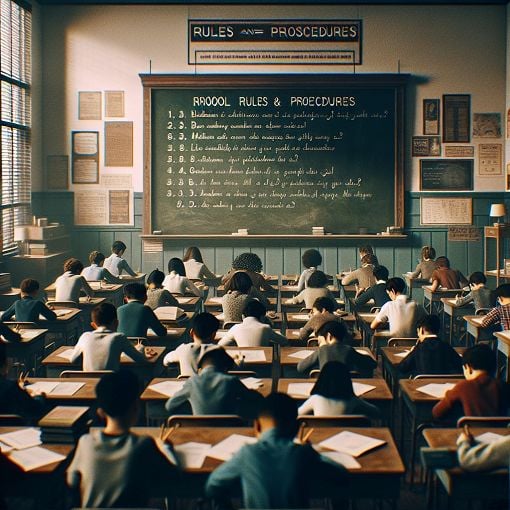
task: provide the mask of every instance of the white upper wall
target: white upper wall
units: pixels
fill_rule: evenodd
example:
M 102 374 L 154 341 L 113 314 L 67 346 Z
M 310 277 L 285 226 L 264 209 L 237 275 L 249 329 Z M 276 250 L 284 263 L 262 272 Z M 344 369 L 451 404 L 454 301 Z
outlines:
M 41 107 L 35 106 L 33 114 L 42 114 L 42 120 L 34 122 L 34 168 L 33 189 L 42 190 L 42 171 L 47 155 L 70 154 L 71 130 L 96 130 L 100 132 L 100 171 L 123 174 L 132 171 L 135 191 L 143 191 L 143 100 L 139 73 L 147 73 L 152 59 L 152 73 L 318 73 L 351 73 L 350 66 L 191 66 L 187 64 L 187 22 L 188 18 L 239 19 L 271 18 L 288 19 L 363 19 L 363 64 L 355 69 L 359 73 L 396 73 L 400 62 L 400 71 L 415 76 L 408 89 L 406 161 L 408 189 L 418 190 L 419 159 L 410 157 L 411 135 L 422 135 L 422 99 L 438 98 L 447 93 L 466 93 L 472 96 L 472 112 L 500 112 L 504 119 L 506 83 L 506 6 L 292 6 L 169 6 L 109 5 L 105 6 L 40 6 L 42 41 L 42 68 Z M 78 91 L 125 90 L 125 119 L 134 121 L 134 169 L 104 167 L 103 121 L 78 121 Z M 504 177 L 480 178 L 475 176 L 475 190 L 504 190 Z

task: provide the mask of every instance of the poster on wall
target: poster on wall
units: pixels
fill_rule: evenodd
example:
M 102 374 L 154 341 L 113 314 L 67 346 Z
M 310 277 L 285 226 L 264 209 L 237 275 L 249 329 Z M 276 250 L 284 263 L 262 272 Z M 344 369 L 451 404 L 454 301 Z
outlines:
M 46 189 L 51 190 L 67 190 L 69 187 L 69 156 L 65 155 L 48 155 L 46 161 Z
M 79 94 L 79 109 L 78 116 L 79 120 L 101 120 L 101 92 L 95 91 L 88 92 L 82 91 L 77 94 Z
M 134 224 L 133 203 L 133 194 L 132 190 L 112 190 L 97 188 L 90 188 L 90 189 L 75 191 L 75 206 L 74 213 L 76 225 L 124 225 L 129 226 Z
M 471 96 L 467 94 L 448 94 L 443 96 L 443 143 L 456 142 L 470 142 L 470 106 Z
M 440 103 L 439 99 L 423 99 L 423 135 L 439 135 L 440 115 Z
M 73 184 L 95 184 L 99 183 L 99 132 L 95 131 L 72 131 L 72 180 Z
M 466 198 L 447 197 L 441 198 L 423 198 L 420 199 L 420 213 L 421 211 L 420 222 L 421 225 L 450 225 L 461 224 L 472 225 L 472 198 Z
M 124 91 L 105 91 L 105 117 L 124 117 Z
M 469 191 L 473 190 L 473 181 L 474 161 L 471 159 L 429 159 L 425 160 L 420 160 L 420 191 Z
M 478 174 L 481 176 L 487 176 L 502 175 L 502 144 L 480 144 L 478 147 Z
M 473 158 L 475 153 L 474 146 L 470 145 L 446 145 L 444 148 L 444 157 L 455 158 Z
M 105 166 L 112 167 L 133 167 L 133 122 L 121 121 L 113 121 L 111 122 L 105 122 Z
M 498 113 L 473 113 L 473 137 L 490 138 L 501 138 L 501 115 Z
M 412 139 L 412 157 L 421 156 L 425 157 L 428 156 L 441 156 L 441 140 L 439 136 L 413 136 Z
M 130 190 L 109 190 L 109 224 L 130 224 Z

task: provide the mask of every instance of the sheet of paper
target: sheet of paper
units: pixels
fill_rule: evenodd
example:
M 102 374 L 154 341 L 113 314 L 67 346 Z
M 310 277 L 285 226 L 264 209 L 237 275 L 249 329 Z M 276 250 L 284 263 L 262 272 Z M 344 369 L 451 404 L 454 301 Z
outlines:
M 372 356 L 369 350 L 358 348 L 355 349 L 359 354 L 368 356 Z
M 300 333 L 300 331 L 298 330 L 294 330 L 293 332 L 292 330 L 292 335 L 298 337 Z
M 396 352 L 395 357 L 404 358 L 409 354 L 410 350 L 407 349 L 399 353 L 397 353 Z
M 251 437 L 238 434 L 233 434 L 212 447 L 207 454 L 208 457 L 215 458 L 224 461 L 228 460 L 239 450 L 246 444 L 253 444 L 258 440 L 254 437 Z
M 105 117 L 124 117 L 124 91 L 105 91 Z
M 349 431 L 343 431 L 319 443 L 319 446 L 340 452 L 346 453 L 355 457 L 359 457 L 364 453 L 385 443 L 385 441 Z
M 26 329 L 20 329 L 20 333 L 23 340 L 29 340 L 34 338 L 40 334 L 40 331 L 36 330 Z
M 69 348 L 62 351 L 58 354 L 56 355 L 57 357 L 66 359 L 69 361 L 71 360 L 74 350 L 73 348 Z
M 132 192 L 129 190 L 109 190 L 108 197 L 109 219 L 109 225 L 120 224 L 128 224 L 132 223 L 131 218 L 132 206 Z
M 53 382 L 55 381 L 38 381 L 33 383 L 26 386 L 25 389 L 32 395 L 39 395 L 43 393 L 49 394 L 59 385 L 59 381 Z
M 347 469 L 360 469 L 361 465 L 354 457 L 348 454 L 341 452 L 321 452 L 321 455 L 343 466 Z
M 289 395 L 302 396 L 306 397 L 310 396 L 311 391 L 315 383 L 289 383 L 288 386 L 287 392 Z
M 185 468 L 198 469 L 202 467 L 206 456 L 208 456 L 211 449 L 211 445 L 206 443 L 194 442 L 189 442 L 174 446 L 174 449 L 178 457 L 181 467 Z
M 171 397 L 180 390 L 181 390 L 186 380 L 180 380 L 178 381 L 164 381 L 156 383 L 147 387 L 152 390 L 162 394 L 168 397 Z
M 353 390 L 356 396 L 360 396 L 365 394 L 376 388 L 376 386 L 366 384 L 353 381 L 352 383 L 353 385 Z
M 10 451 L 14 449 L 10 446 L 0 441 L 0 452 L 5 453 L 9 452 Z
M 74 195 L 75 199 L 74 210 L 75 220 L 75 224 L 80 225 L 107 225 L 107 197 L 106 190 L 96 190 L 94 191 L 75 191 Z
M 224 337 L 228 332 L 228 330 L 218 330 L 216 333 L 216 339 L 220 339 Z
M 232 349 L 227 349 L 227 353 L 233 358 L 237 357 L 244 359 L 244 362 L 249 363 L 262 362 L 266 361 L 266 356 L 264 350 L 250 350 L 242 349 L 244 350 Z
M 101 120 L 101 95 L 102 95 L 100 91 L 79 91 L 79 120 Z
M 110 167 L 133 167 L 133 122 L 129 121 L 111 121 L 104 123 L 105 153 L 105 166 Z
M 241 379 L 241 382 L 249 389 L 253 389 L 255 390 L 263 386 L 263 381 L 260 379 L 253 377 L 249 377 Z
M 313 351 L 309 350 L 300 350 L 293 353 L 289 354 L 289 357 L 300 359 L 305 359 L 313 353 Z
M 66 456 L 54 452 L 42 447 L 37 446 L 16 451 L 11 451 L 7 457 L 24 471 L 30 471 L 56 462 L 60 462 L 66 459 Z
M 126 354 L 127 353 L 122 352 L 121 355 L 120 359 L 122 363 L 123 362 L 134 361 L 131 357 Z
M 50 393 L 51 395 L 66 396 L 72 396 L 82 388 L 86 384 L 83 382 L 60 382 Z
M 176 301 L 177 300 L 179 304 L 185 304 L 190 303 L 193 299 L 194 298 L 186 297 L 176 297 Z
M 453 383 L 430 383 L 428 384 L 417 388 L 418 391 L 439 399 L 443 398 L 446 392 L 454 387 L 456 385 Z
M 17 450 L 33 447 L 41 444 L 40 435 L 40 429 L 34 428 L 25 428 L 10 433 L 0 434 L 0 441 Z
M 291 316 L 291 320 L 297 320 L 308 321 L 310 318 L 309 314 L 304 313 L 302 314 L 292 314 Z
M 506 436 L 499 434 L 491 432 L 486 432 L 484 433 L 479 435 L 475 437 L 476 440 L 482 443 L 491 444 L 498 441 L 504 437 Z

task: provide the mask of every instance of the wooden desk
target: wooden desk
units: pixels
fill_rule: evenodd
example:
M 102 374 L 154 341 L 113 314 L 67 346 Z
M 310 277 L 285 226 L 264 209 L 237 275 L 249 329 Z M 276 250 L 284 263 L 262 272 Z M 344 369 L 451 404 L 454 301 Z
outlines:
M 123 291 L 123 284 L 112 284 L 101 281 L 89 281 L 88 283 L 94 292 L 94 297 L 102 298 L 118 307 L 122 305 L 124 296 Z M 44 289 L 49 300 L 54 300 L 56 292 L 55 282 L 53 282 Z
M 499 331 L 494 333 L 494 335 L 497 339 L 498 357 L 501 352 L 506 358 L 505 364 L 506 368 L 506 383 L 510 382 L 510 331 Z
M 494 339 L 493 334 L 496 328 L 493 326 L 486 328 L 482 328 L 481 324 L 484 318 L 484 315 L 467 315 L 463 317 L 466 322 L 466 333 L 473 337 L 475 344 L 481 341 L 490 341 Z
M 298 294 L 298 285 L 281 285 L 279 288 L 280 295 L 282 300 L 291 298 Z M 340 297 L 339 288 L 331 284 L 327 286 L 335 298 Z
M 304 303 L 298 303 L 300 304 L 292 303 L 288 303 L 284 300 L 282 300 L 281 307 L 281 311 L 284 313 L 307 313 L 305 312 L 301 312 L 301 310 L 307 310 Z M 335 300 L 339 309 L 342 310 L 345 308 L 345 302 L 339 298 L 336 298 Z
M 443 309 L 442 304 L 442 298 L 455 298 L 459 294 L 463 292 L 463 289 L 442 289 L 440 288 L 435 291 L 432 290 L 430 285 L 426 285 L 422 287 L 424 292 L 424 298 L 423 305 L 429 314 L 435 314 L 440 315 Z
M 168 328 L 177 328 L 181 327 L 195 316 L 196 311 L 187 311 L 181 316 L 176 319 L 169 319 L 162 315 L 161 314 L 161 309 L 157 308 L 153 311 L 160 322 Z
M 21 336 L 21 341 L 17 342 L 8 342 L 0 339 L 0 341 L 6 345 L 7 357 L 15 360 L 23 364 L 23 370 L 28 370 L 32 369 L 37 370 L 39 365 L 40 360 L 44 357 L 45 337 L 48 331 L 47 329 L 24 329 L 19 332 Z
M 187 312 L 198 312 L 200 311 L 202 299 L 196 296 L 190 297 L 192 296 L 174 296 L 178 302 L 181 309 Z
M 456 305 L 456 298 L 446 298 L 444 297 L 440 299 L 443 304 L 443 330 L 444 328 L 445 320 L 447 315 L 449 318 L 449 343 L 452 345 L 454 325 L 454 320 L 464 316 L 468 312 L 473 310 L 473 306 L 470 304 L 462 306 Z M 467 343 L 467 337 L 466 339 L 466 345 Z
M 406 283 L 408 290 L 408 294 L 410 298 L 412 298 L 413 290 L 413 289 L 418 288 L 422 288 L 427 285 L 430 285 L 430 280 L 428 280 L 420 278 L 412 278 L 411 275 L 413 273 L 404 273 L 402 275 Z
M 47 402 L 53 406 L 60 405 L 78 405 L 80 406 L 87 405 L 94 408 L 97 399 L 95 390 L 100 378 L 67 378 L 63 379 L 57 378 L 38 378 L 32 377 L 28 380 L 28 384 L 32 384 L 36 382 L 58 382 L 63 383 L 67 382 L 84 383 L 84 385 L 77 392 L 72 395 L 57 395 L 50 393 L 45 394 Z

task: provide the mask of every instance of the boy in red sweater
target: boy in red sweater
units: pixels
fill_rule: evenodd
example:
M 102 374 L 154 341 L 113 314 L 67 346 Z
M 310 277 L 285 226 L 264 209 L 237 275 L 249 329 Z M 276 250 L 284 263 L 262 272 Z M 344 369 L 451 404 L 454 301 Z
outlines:
M 510 402 L 510 393 L 508 385 L 494 378 L 496 367 L 496 357 L 492 350 L 484 343 L 470 348 L 465 351 L 462 358 L 463 369 L 465 380 L 459 382 L 451 390 L 447 391 L 443 399 L 433 407 L 432 414 L 435 419 L 455 419 L 461 416 L 507 416 Z

